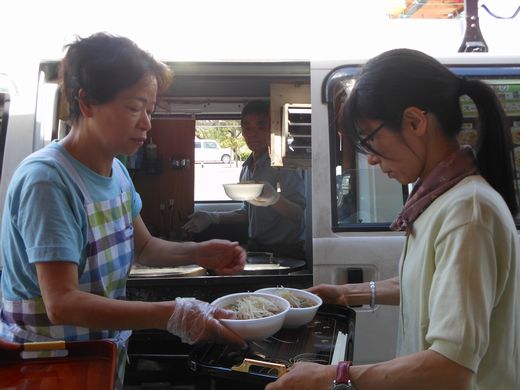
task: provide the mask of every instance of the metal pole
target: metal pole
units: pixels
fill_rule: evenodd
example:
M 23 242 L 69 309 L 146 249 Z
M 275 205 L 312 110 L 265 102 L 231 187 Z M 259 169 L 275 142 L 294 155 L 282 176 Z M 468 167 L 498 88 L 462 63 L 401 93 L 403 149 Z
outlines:
M 483 37 L 479 26 L 478 7 L 478 0 L 464 0 L 465 5 L 464 5 L 466 16 L 466 29 L 462 44 L 459 48 L 458 52 L 489 52 L 488 47 Z

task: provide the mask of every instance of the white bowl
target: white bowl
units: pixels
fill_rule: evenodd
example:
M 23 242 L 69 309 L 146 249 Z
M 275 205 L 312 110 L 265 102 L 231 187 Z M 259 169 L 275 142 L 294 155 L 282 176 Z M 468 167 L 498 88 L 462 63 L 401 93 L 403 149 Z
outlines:
M 297 297 L 305 299 L 313 304 L 312 306 L 299 308 L 295 307 L 291 307 L 287 315 L 286 315 L 283 327 L 288 328 L 296 328 L 304 325 L 310 322 L 315 316 L 319 308 L 323 302 L 319 296 L 305 290 L 283 287 L 273 287 L 271 288 L 265 288 L 257 290 L 256 292 L 263 293 L 272 294 L 275 296 L 279 296 L 283 297 L 283 292 L 288 291 Z
M 258 197 L 262 192 L 264 184 L 258 183 L 231 183 L 227 184 L 223 184 L 224 190 L 228 197 L 234 200 L 242 201 L 246 201 L 254 199 Z
M 223 296 L 213 301 L 212 304 L 217 306 L 222 309 L 235 302 L 240 298 L 251 296 L 258 296 L 272 300 L 281 309 L 280 313 L 267 317 L 255 319 L 220 319 L 219 321 L 239 335 L 245 340 L 261 340 L 271 336 L 281 329 L 285 318 L 290 308 L 289 302 L 284 299 L 274 295 L 254 292 L 246 292 L 244 293 L 236 293 Z

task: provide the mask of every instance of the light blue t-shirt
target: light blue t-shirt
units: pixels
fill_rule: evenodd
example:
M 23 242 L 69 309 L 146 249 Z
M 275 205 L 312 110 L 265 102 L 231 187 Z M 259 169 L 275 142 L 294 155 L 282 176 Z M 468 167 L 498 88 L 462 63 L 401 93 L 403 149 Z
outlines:
M 3 261 L 1 285 L 3 297 L 9 300 L 27 299 L 41 296 L 36 271 L 35 263 L 56 260 L 72 262 L 78 265 L 81 270 L 86 260 L 85 250 L 87 245 L 88 220 L 84 207 L 84 197 L 79 187 L 65 169 L 55 159 L 42 157 L 36 159 L 24 160 L 16 170 L 11 180 L 6 197 L 2 222 L 1 246 Z M 56 141 L 45 147 L 59 149 L 71 163 L 82 178 L 93 202 L 111 199 L 119 195 L 123 187 L 117 174 L 107 177 L 99 175 L 75 159 Z M 132 219 L 141 212 L 142 201 L 132 184 Z M 114 159 L 114 164 L 120 164 L 125 175 L 131 180 L 125 167 L 119 160 Z

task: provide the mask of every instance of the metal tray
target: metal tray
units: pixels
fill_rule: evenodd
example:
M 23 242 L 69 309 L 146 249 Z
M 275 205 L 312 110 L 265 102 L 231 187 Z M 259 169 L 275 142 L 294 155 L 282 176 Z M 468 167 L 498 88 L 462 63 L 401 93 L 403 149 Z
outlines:
M 342 360 L 351 360 L 353 355 L 355 320 L 355 313 L 353 309 L 332 305 L 323 305 L 318 312 L 314 320 L 305 326 L 295 329 L 282 329 L 274 335 L 262 341 L 250 342 L 248 350 L 244 351 L 232 346 L 209 343 L 195 346 L 191 351 L 189 357 L 190 368 L 195 372 L 217 378 L 231 379 L 235 382 L 243 382 L 254 383 L 264 386 L 282 376 L 293 363 L 300 361 L 310 361 L 322 364 L 334 364 Z
M 173 267 L 151 267 L 143 266 L 138 264 L 132 266 L 129 277 L 133 278 L 142 277 L 146 278 L 157 277 L 161 277 L 186 276 L 202 276 L 207 274 L 207 270 L 197 265 L 189 265 Z

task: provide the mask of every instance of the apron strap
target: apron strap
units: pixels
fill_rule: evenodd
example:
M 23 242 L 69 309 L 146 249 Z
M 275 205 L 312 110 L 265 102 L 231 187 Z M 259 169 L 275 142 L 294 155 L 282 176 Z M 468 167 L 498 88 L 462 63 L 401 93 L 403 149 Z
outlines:
M 72 164 L 63 154 L 59 149 L 52 147 L 44 147 L 33 154 L 26 159 L 27 162 L 36 158 L 47 157 L 54 159 L 62 165 L 69 174 L 74 180 L 80 189 L 85 199 L 85 203 L 91 203 L 92 200 L 84 182 L 74 166 Z
M 92 199 L 83 180 L 77 170 L 67 157 L 58 148 L 50 147 L 44 147 L 25 159 L 25 161 L 29 161 L 35 158 L 48 157 L 52 158 L 59 162 L 74 179 L 81 191 L 84 197 L 86 203 L 92 203 Z M 117 175 L 121 188 L 121 192 L 127 192 L 131 191 L 132 186 L 130 181 L 123 171 L 123 169 L 116 159 L 115 157 L 112 164 L 112 175 Z

